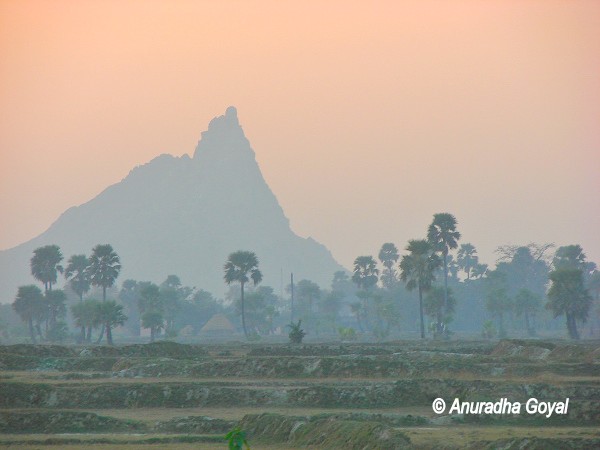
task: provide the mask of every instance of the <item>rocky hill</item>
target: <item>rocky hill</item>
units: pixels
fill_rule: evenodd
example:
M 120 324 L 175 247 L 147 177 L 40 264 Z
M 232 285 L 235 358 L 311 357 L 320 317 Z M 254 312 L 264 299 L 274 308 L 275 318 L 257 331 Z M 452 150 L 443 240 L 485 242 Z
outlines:
M 187 155 L 176 157 L 164 154 L 141 166 L 134 168 L 124 180 L 109 187 L 88 203 L 67 209 L 45 233 L 14 248 L 0 252 L 0 303 L 12 302 L 18 286 L 34 282 L 29 269 L 29 262 L 34 248 L 54 243 L 61 247 L 66 261 L 70 255 L 77 253 L 88 254 L 97 243 L 110 243 L 121 258 L 123 269 L 118 282 L 129 278 L 159 282 L 171 274 L 177 274 L 184 284 L 208 290 L 219 296 L 225 291 L 222 267 L 228 255 L 235 250 L 253 250 L 258 256 L 264 284 L 273 286 L 276 291 L 289 279 L 289 272 L 294 271 L 296 279 L 308 278 L 324 286 L 329 285 L 334 271 L 343 270 L 324 246 L 310 238 L 301 238 L 292 231 L 281 207 L 263 177 L 252 149 L 239 123 L 236 109 L 230 106 L 224 115 L 214 118 L 203 133 L 192 158 Z

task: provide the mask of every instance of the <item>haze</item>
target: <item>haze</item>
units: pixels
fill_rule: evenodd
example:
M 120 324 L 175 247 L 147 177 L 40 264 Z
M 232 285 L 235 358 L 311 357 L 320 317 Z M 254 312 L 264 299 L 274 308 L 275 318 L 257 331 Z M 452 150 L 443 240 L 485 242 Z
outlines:
M 479 1 L 419 2 L 350 3 L 346 2 L 169 2 L 165 1 L 71 2 L 0 1 L 0 248 L 10 248 L 41 233 L 68 207 L 86 202 L 109 185 L 119 181 L 134 167 L 162 153 L 191 154 L 208 121 L 234 104 L 262 171 L 296 232 L 319 240 L 348 268 L 357 255 L 376 254 L 383 242 L 395 242 L 401 249 L 410 238 L 423 238 L 435 212 L 454 213 L 465 242 L 473 242 L 484 262 L 493 263 L 497 245 L 554 242 L 558 245 L 581 244 L 590 261 L 600 261 L 599 164 L 600 160 L 600 3 L 592 1 Z

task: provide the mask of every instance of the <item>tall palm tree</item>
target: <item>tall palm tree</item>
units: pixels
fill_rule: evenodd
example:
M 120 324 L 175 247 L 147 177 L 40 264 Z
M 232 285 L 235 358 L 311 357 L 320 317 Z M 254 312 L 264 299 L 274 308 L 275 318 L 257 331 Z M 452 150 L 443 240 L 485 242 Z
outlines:
M 360 291 L 357 292 L 357 296 L 362 300 L 363 308 L 363 317 L 366 329 L 369 330 L 372 328 L 371 324 L 372 310 L 369 306 L 369 300 L 372 296 L 373 292 L 372 291 L 378 281 L 379 270 L 377 268 L 377 264 L 375 260 L 372 256 L 359 256 L 354 261 L 352 280 Z
M 433 247 L 435 251 L 441 253 L 443 257 L 444 275 L 444 308 L 448 309 L 448 263 L 447 258 L 450 249 L 454 249 L 458 246 L 457 242 L 461 236 L 456 229 L 457 222 L 455 217 L 451 214 L 447 213 L 434 214 L 433 220 L 428 229 L 427 238 Z
M 377 268 L 377 264 L 375 260 L 372 256 L 359 256 L 354 261 L 352 280 L 357 286 L 360 289 L 368 290 L 377 284 L 379 271 Z
M 89 265 L 87 270 L 91 284 L 95 286 L 102 287 L 103 295 L 103 301 L 106 301 L 106 289 L 113 285 L 121 270 L 121 266 L 119 257 L 110 244 L 99 245 L 92 250 L 92 254 L 89 259 Z
M 396 281 L 395 273 L 393 267 L 399 259 L 398 248 L 392 243 L 384 243 L 381 248 L 378 256 L 387 271 L 386 277 L 382 276 L 382 281 L 387 287 L 391 287 L 394 281 Z
M 426 240 L 410 240 L 406 250 L 410 253 L 402 257 L 400 264 L 401 276 L 401 280 L 406 283 L 406 288 L 411 291 L 418 287 L 419 301 L 421 338 L 425 338 L 425 331 L 423 313 L 423 292 L 429 289 L 434 279 L 434 271 L 440 266 L 440 260 L 433 250 L 432 245 Z
M 248 337 L 245 320 L 244 295 L 244 286 L 251 278 L 255 286 L 262 281 L 262 274 L 258 268 L 258 260 L 255 253 L 247 251 L 238 251 L 230 254 L 227 261 L 224 266 L 224 277 L 225 283 L 229 285 L 235 282 L 239 282 L 241 286 L 241 303 L 242 323 L 245 336 Z
M 40 316 L 44 314 L 45 306 L 42 292 L 36 285 L 28 285 L 19 287 L 17 295 L 13 304 L 13 308 L 23 321 L 28 323 L 32 343 L 36 343 L 34 327 L 33 323 L 35 319 L 39 319 Z
M 56 283 L 57 279 L 57 273 L 63 273 L 63 268 L 59 263 L 64 259 L 59 247 L 56 245 L 47 245 L 34 250 L 34 256 L 30 259 L 31 272 L 34 277 L 35 278 L 43 283 L 46 292 L 52 289 L 52 284 Z
M 64 274 L 74 292 L 78 294 L 80 298 L 80 302 L 83 301 L 83 295 L 90 290 L 90 284 L 89 273 L 87 269 L 89 265 L 89 260 L 87 256 L 83 254 L 72 255 L 68 261 Z

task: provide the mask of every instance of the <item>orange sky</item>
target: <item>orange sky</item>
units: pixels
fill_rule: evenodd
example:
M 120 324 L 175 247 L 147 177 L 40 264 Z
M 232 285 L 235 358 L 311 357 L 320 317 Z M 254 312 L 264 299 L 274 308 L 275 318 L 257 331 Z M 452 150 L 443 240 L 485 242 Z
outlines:
M 451 212 L 457 217 L 464 242 L 473 242 L 485 262 L 492 263 L 497 245 L 554 242 L 559 245 L 580 243 L 592 261 L 600 262 L 600 1 L 381 1 L 377 2 L 185 1 L 0 1 L 0 248 L 12 247 L 41 233 L 68 207 L 88 201 L 106 187 L 124 178 L 130 169 L 162 153 L 191 154 L 210 119 L 234 104 L 264 175 L 298 234 L 313 237 L 328 246 L 340 263 L 349 267 L 356 255 L 375 254 L 384 241 L 404 247 L 408 239 L 423 237 L 434 212 Z

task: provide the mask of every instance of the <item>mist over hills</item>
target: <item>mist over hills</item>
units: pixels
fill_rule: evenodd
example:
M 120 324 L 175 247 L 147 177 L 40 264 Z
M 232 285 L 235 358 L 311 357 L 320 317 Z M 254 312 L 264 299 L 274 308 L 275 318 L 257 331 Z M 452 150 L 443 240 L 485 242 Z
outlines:
M 49 244 L 59 244 L 66 261 L 72 254 L 83 253 L 88 255 L 95 244 L 110 243 L 121 258 L 123 268 L 117 283 L 129 278 L 161 282 L 170 274 L 177 274 L 184 284 L 208 290 L 219 296 L 225 291 L 222 267 L 230 253 L 237 250 L 249 250 L 257 253 L 264 278 L 262 283 L 279 290 L 283 273 L 283 283 L 287 284 L 289 273 L 293 271 L 297 279 L 306 278 L 328 287 L 335 271 L 343 269 L 324 246 L 311 238 L 302 238 L 293 233 L 280 205 L 264 180 L 252 149 L 238 121 L 236 108 L 230 106 L 224 115 L 214 118 L 203 133 L 192 158 L 187 155 L 180 157 L 163 154 L 146 164 L 134 168 L 122 181 L 107 188 L 95 198 L 82 205 L 68 209 L 41 235 L 16 247 L 0 252 L 0 303 L 13 302 L 18 285 L 36 283 L 30 273 L 29 261 L 35 248 Z

